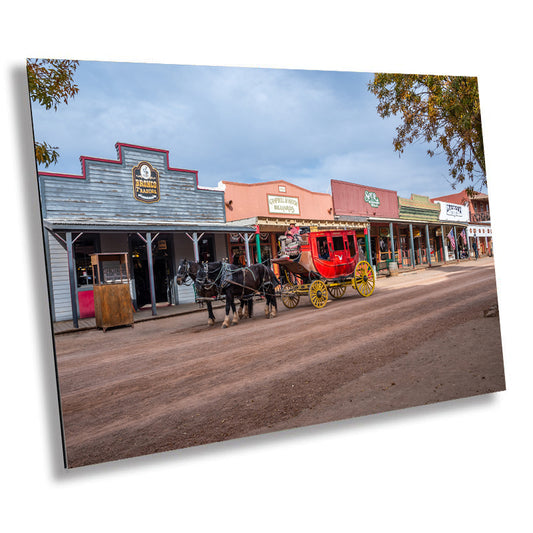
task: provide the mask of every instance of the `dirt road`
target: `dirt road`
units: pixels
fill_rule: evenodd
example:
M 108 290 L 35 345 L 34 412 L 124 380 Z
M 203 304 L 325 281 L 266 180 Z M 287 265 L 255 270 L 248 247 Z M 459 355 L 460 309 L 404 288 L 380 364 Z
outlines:
M 226 330 L 220 329 L 222 310 L 218 310 L 218 325 L 208 328 L 205 312 L 140 323 L 133 328 L 79 332 L 55 337 L 68 465 L 73 467 L 289 428 L 502 390 L 505 385 L 498 317 L 484 317 L 484 312 L 497 302 L 493 260 L 485 259 L 379 280 L 374 295 L 364 300 L 350 288 L 342 299 L 329 301 L 325 309 L 316 309 L 304 298 L 296 309 L 286 310 L 280 301 L 278 318 L 265 320 L 260 303 L 256 305 L 256 316 Z

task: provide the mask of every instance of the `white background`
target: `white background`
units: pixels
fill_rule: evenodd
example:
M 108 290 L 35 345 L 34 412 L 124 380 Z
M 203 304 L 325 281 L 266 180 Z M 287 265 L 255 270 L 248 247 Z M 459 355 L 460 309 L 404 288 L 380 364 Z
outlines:
M 2 390 L 2 522 L 6 531 L 33 531 L 52 528 L 56 531 L 432 531 L 531 531 L 531 393 L 531 244 L 528 239 L 532 193 L 530 152 L 531 108 L 531 38 L 526 2 L 362 2 L 157 2 L 17 2 L 4 11 L 2 38 L 2 156 L 2 251 L 1 260 Z M 190 449 L 68 471 L 63 470 L 58 413 L 28 102 L 25 87 L 25 57 L 62 57 L 78 59 L 339 70 L 463 74 L 479 76 L 507 383 L 507 392 Z M 360 317 L 360 333 L 373 326 Z

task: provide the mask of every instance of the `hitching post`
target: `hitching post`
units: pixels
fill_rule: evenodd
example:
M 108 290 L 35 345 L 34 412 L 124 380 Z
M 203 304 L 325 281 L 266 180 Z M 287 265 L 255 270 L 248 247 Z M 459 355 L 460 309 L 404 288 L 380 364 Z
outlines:
M 78 315 L 76 297 L 76 281 L 73 249 L 72 232 L 66 232 L 66 241 L 68 261 L 69 277 L 70 292 L 72 313 L 73 327 L 78 328 L 79 327 L 78 320 Z
M 409 223 L 410 237 L 410 242 L 411 260 L 411 264 L 412 268 L 415 268 L 416 262 L 415 263 L 414 246 L 413 231 L 413 227 L 412 222 L 410 225 Z
M 153 267 L 152 248 L 152 239 L 151 232 L 146 232 L 146 239 L 147 257 L 149 273 L 150 290 L 152 311 L 152 315 L 155 316 L 157 315 L 156 306 L 155 290 L 154 277 Z
M 430 249 L 429 230 L 429 225 L 427 224 L 425 225 L 426 239 L 426 253 L 427 257 L 428 265 L 431 266 L 431 256 Z

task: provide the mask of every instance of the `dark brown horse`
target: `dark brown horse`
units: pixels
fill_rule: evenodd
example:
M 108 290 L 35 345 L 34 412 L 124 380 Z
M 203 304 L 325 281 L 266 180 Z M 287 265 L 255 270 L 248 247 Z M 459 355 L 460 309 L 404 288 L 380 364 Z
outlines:
M 260 263 L 244 267 L 240 267 L 233 265 L 229 265 L 220 273 L 221 281 L 221 287 L 225 296 L 226 302 L 226 316 L 222 327 L 228 327 L 230 324 L 230 309 L 234 312 L 233 323 L 236 324 L 235 307 L 234 301 L 236 297 L 242 301 L 244 298 L 252 298 L 256 295 L 261 295 L 266 299 L 265 312 L 266 318 L 274 318 L 277 314 L 277 305 L 275 289 L 279 282 L 272 270 L 264 264 Z
M 216 319 L 212 307 L 212 302 L 226 295 L 221 285 L 221 281 L 224 271 L 230 266 L 226 263 L 219 262 L 201 263 L 195 262 L 184 259 L 180 263 L 177 270 L 176 278 L 176 282 L 181 285 L 186 283 L 187 278 L 191 279 L 194 286 L 196 299 L 206 303 L 208 312 L 208 326 L 214 325 Z M 237 315 L 234 301 L 232 301 L 231 306 L 234 316 L 234 324 L 238 323 L 239 318 L 253 317 L 253 297 L 247 296 L 240 299 L 240 307 Z

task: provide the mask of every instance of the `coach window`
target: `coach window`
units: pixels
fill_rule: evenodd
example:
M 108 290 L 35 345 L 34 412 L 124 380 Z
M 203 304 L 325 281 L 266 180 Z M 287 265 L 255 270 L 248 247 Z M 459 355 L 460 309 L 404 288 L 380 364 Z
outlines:
M 353 235 L 349 235 L 347 236 L 348 242 L 348 248 L 350 257 L 354 257 L 356 254 L 355 240 Z
M 335 251 L 344 251 L 345 249 L 344 241 L 342 236 L 337 236 L 339 237 L 333 237 L 333 246 Z

